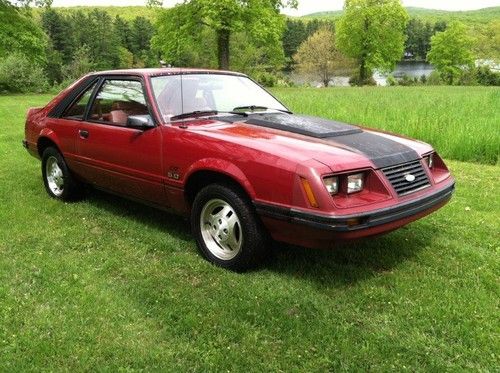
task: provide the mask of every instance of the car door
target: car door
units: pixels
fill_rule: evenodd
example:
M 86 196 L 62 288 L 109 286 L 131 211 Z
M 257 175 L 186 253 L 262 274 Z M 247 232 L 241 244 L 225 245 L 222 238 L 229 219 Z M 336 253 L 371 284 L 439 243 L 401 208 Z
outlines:
M 62 112 L 47 117 L 46 122 L 46 126 L 57 135 L 59 149 L 62 153 L 69 167 L 72 171 L 76 171 L 79 166 L 75 163 L 76 141 L 78 130 L 84 118 L 86 109 L 94 91 L 98 83 L 99 79 L 96 77 L 85 82 L 69 94 L 65 99 L 70 102 L 69 106 L 63 108 Z
M 86 110 L 85 120 L 79 122 L 76 141 L 76 158 L 78 173 L 86 180 L 98 187 L 131 197 L 168 207 L 163 184 L 162 171 L 163 167 L 161 158 L 162 134 L 161 128 L 157 126 L 146 129 L 131 128 L 127 124 L 130 116 L 146 116 L 150 114 L 142 80 L 137 77 L 109 77 L 101 79 Z

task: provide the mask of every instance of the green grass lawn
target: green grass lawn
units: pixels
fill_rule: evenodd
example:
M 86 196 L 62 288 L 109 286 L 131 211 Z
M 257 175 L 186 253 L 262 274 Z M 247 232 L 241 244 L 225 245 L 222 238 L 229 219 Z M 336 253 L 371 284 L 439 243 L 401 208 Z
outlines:
M 187 223 L 175 217 L 98 192 L 91 192 L 86 200 L 69 205 L 48 198 L 42 185 L 39 162 L 28 156 L 21 146 L 26 108 L 47 102 L 48 96 L 2 96 L 0 104 L 0 371 L 118 370 L 213 371 L 256 371 L 417 370 L 446 371 L 469 370 L 497 371 L 499 365 L 500 183 L 498 166 L 448 161 L 459 185 L 452 201 L 440 211 L 391 234 L 332 251 L 309 250 L 276 245 L 274 258 L 260 270 L 238 275 L 212 266 L 198 256 Z M 298 94 L 302 94 L 303 104 L 314 112 L 312 103 L 319 92 L 339 97 L 365 95 L 361 89 L 327 91 L 278 91 L 295 108 L 299 107 Z M 470 113 L 484 121 L 488 106 L 480 105 L 472 90 Z M 383 98 L 401 91 L 417 97 L 419 90 L 383 90 L 365 93 Z M 373 108 L 358 104 L 360 113 Z M 383 107 L 385 117 L 390 117 L 390 107 Z M 402 111 L 394 107 L 395 118 Z

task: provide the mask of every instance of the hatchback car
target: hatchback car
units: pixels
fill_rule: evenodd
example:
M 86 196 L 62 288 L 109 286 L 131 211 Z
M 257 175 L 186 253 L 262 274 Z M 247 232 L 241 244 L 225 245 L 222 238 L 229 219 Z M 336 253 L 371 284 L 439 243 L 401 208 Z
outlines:
M 454 180 L 443 161 L 430 145 L 392 134 L 330 120 L 294 114 L 267 91 L 243 74 L 231 72 L 167 68 L 99 72 L 87 75 L 62 92 L 43 108 L 31 108 L 27 115 L 24 145 L 31 154 L 41 160 L 43 180 L 49 195 L 62 201 L 81 197 L 82 185 L 86 184 L 189 217 L 199 250 L 208 261 L 229 269 L 242 270 L 255 265 L 266 256 L 269 239 L 310 247 L 333 247 L 338 242 L 386 233 L 424 216 L 443 206 L 452 197 Z

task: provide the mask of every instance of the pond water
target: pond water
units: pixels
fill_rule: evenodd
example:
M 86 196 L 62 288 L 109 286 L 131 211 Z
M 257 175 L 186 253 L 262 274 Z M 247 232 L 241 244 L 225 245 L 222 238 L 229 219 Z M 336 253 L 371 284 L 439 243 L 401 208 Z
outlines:
M 406 75 L 412 78 L 416 77 L 419 78 L 423 75 L 427 77 L 435 70 L 433 66 L 427 62 L 411 61 L 402 61 L 396 65 L 396 69 L 390 74 L 396 78 L 401 78 Z M 379 85 L 387 85 L 387 77 L 389 74 L 382 74 L 378 72 L 374 72 L 374 78 Z
M 396 66 L 395 70 L 390 74 L 397 78 L 401 78 L 405 74 L 412 78 L 416 77 L 420 78 L 422 75 L 429 76 L 434 71 L 434 67 L 427 62 L 407 61 L 401 61 Z M 293 72 L 289 75 L 290 79 L 296 84 L 302 85 L 305 84 L 309 84 L 312 86 L 321 86 L 320 82 L 305 75 Z M 330 85 L 335 86 L 349 86 L 349 77 L 339 76 L 341 77 L 336 77 L 331 81 Z M 387 77 L 389 74 L 382 74 L 378 72 L 374 72 L 374 78 L 378 85 L 387 86 Z

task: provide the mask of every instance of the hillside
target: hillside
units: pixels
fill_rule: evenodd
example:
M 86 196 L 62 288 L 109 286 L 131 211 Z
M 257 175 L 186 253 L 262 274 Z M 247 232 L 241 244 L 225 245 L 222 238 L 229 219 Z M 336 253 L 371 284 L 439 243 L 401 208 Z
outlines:
M 462 22 L 471 24 L 488 23 L 494 20 L 500 19 L 500 6 L 498 7 L 493 7 L 469 11 L 449 11 L 429 9 L 412 7 L 408 7 L 407 9 L 411 17 L 416 17 L 433 22 L 440 21 L 448 21 L 457 20 Z M 314 13 L 300 17 L 304 19 L 311 19 L 315 18 L 324 19 L 335 19 L 341 16 L 343 12 L 342 10 Z
M 423 8 L 409 7 L 407 9 L 411 17 L 417 17 L 434 22 L 443 20 L 448 22 L 452 20 L 458 20 L 465 23 L 474 24 L 487 23 L 496 19 L 500 19 L 500 6 L 468 11 L 450 11 L 427 9 Z M 141 15 L 151 20 L 154 20 L 157 9 L 144 6 L 100 6 L 96 7 L 90 6 L 76 6 L 72 7 L 53 7 L 63 13 L 69 13 L 79 11 L 88 12 L 95 8 L 106 11 L 113 17 L 119 15 L 123 18 L 129 20 Z M 319 12 L 306 15 L 298 18 L 305 19 L 335 19 L 341 16 L 343 12 L 341 9 L 335 11 Z M 41 10 L 38 8 L 34 10 L 37 15 Z
M 144 6 L 77 6 L 71 7 L 52 7 L 56 10 L 64 14 L 67 14 L 78 11 L 89 12 L 95 9 L 103 10 L 109 13 L 113 18 L 118 15 L 126 20 L 130 20 L 138 16 L 141 16 L 153 21 L 158 10 L 156 9 Z M 36 15 L 42 10 L 39 8 L 34 9 Z

